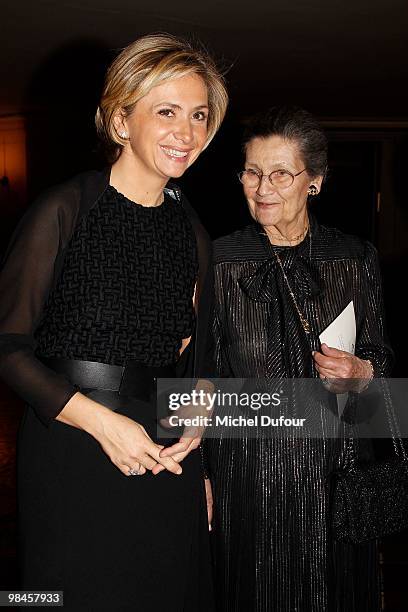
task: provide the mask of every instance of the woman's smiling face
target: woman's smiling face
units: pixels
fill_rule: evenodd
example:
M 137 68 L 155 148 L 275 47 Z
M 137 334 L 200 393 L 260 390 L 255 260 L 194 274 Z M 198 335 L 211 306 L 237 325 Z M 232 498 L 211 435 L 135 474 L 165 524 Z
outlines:
M 244 184 L 244 191 L 251 216 L 265 228 L 293 226 L 306 215 L 307 200 L 309 187 L 313 184 L 320 188 L 322 178 L 312 179 L 304 170 L 305 166 L 295 141 L 289 141 L 277 135 L 265 137 L 256 137 L 249 141 L 246 148 L 246 155 L 245 170 L 251 170 L 263 176 L 258 187 L 250 187 Z M 277 187 L 271 183 L 268 177 L 270 173 L 279 170 L 287 170 L 293 175 L 300 174 L 295 177 L 291 186 L 283 188 Z
M 194 73 L 166 81 L 162 84 L 151 89 L 149 93 L 138 101 L 132 113 L 127 118 L 117 114 L 115 126 L 119 134 L 126 130 L 129 139 L 124 148 L 122 154 L 133 156 L 136 163 L 148 174 L 159 176 L 163 179 L 181 176 L 185 171 L 197 158 L 205 146 L 207 137 L 208 103 L 208 94 L 206 85 L 202 78 Z

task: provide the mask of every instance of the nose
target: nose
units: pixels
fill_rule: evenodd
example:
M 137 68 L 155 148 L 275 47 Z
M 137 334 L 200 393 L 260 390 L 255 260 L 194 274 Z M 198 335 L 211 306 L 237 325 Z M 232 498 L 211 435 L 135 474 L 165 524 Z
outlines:
M 194 137 L 193 127 L 189 118 L 180 118 L 174 131 L 174 136 L 177 140 L 187 144 L 191 143 Z
M 268 195 L 277 191 L 275 186 L 270 182 L 269 177 L 268 175 L 263 175 L 260 180 L 259 184 L 257 188 L 256 193 L 261 196 L 266 195 Z

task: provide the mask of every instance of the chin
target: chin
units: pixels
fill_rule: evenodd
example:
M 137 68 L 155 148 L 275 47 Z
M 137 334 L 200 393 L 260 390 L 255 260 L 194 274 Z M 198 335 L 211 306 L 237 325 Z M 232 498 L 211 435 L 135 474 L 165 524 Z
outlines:
M 187 169 L 187 166 L 185 166 L 185 167 L 177 169 L 174 169 L 172 172 L 169 176 L 172 178 L 179 178 L 184 174 Z
M 258 215 L 256 219 L 263 227 L 274 226 L 280 221 L 280 217 L 277 216 L 273 217 L 271 215 L 265 214 L 263 215 L 262 213 Z
M 173 161 L 164 157 L 163 159 L 164 153 L 156 161 L 156 167 L 159 172 L 164 176 L 171 178 L 177 178 L 181 177 L 197 158 L 198 156 L 197 152 L 194 150 L 188 157 L 184 162 L 177 161 Z
M 163 177 L 172 178 L 178 178 L 182 176 L 186 170 L 188 166 L 183 164 L 166 164 L 165 166 L 163 165 L 159 166 L 158 169 L 160 173 Z

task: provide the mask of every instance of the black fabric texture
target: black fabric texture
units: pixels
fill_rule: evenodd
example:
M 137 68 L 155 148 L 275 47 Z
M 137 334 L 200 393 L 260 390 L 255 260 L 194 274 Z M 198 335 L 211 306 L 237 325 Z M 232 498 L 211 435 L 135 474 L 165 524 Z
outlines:
M 48 307 L 60 324 L 62 315 L 58 313 L 58 295 L 62 299 L 60 279 L 62 274 L 68 273 L 65 267 L 65 258 L 70 255 L 71 240 L 81 236 L 96 205 L 98 214 L 100 201 L 109 196 L 110 168 L 104 171 L 84 173 L 46 192 L 31 206 L 14 233 L 5 257 L 0 275 L 0 376 L 28 403 L 35 409 L 42 422 L 47 425 L 61 410 L 77 389 L 66 377 L 54 373 L 36 358 L 38 348 L 37 333 L 43 350 L 54 356 L 71 351 L 68 346 L 62 347 L 64 336 L 76 333 L 63 328 L 59 346 L 50 348 L 54 341 L 47 335 L 45 317 Z M 198 272 L 196 295 L 196 317 L 192 340 L 177 364 L 178 375 L 202 377 L 213 374 L 212 350 L 209 344 L 208 323 L 213 301 L 212 289 L 211 242 L 194 211 L 177 187 L 169 184 L 167 192 L 178 200 L 194 232 L 197 252 Z M 184 306 L 177 325 L 187 333 L 191 327 L 191 318 Z M 188 261 L 181 277 L 177 282 L 182 284 L 196 264 L 194 259 Z M 164 341 L 169 359 L 176 343 L 167 337 Z M 190 248 L 187 227 L 183 222 L 186 249 Z M 112 356 L 112 363 L 118 363 L 119 352 Z M 102 360 L 102 349 L 98 348 L 97 360 Z M 140 347 L 134 346 L 132 351 L 140 354 Z M 134 214 L 128 210 L 128 204 L 124 203 L 128 214 Z M 173 204 L 167 201 L 165 205 L 165 209 Z M 107 329 L 106 338 L 112 337 Z
M 332 541 L 329 475 L 347 464 L 346 439 L 327 437 L 323 434 L 319 437 L 250 439 L 244 433 L 241 438 L 206 439 L 205 455 L 215 500 L 213 530 L 217 603 L 219 611 L 286 612 L 373 612 L 379 610 L 378 565 L 376 542 L 357 547 Z M 312 351 L 320 348 L 318 336 L 352 300 L 355 308 L 357 333 L 355 353 L 358 357 L 371 360 L 376 376 L 389 376 L 394 356 L 386 338 L 380 276 L 377 255 L 372 245 L 320 225 L 312 219 L 310 233 L 299 246 L 276 248 L 299 307 L 311 326 L 311 333 L 306 335 L 271 246 L 262 229 L 255 224 L 215 242 L 215 302 L 214 333 L 218 376 L 222 377 L 295 379 L 319 377 L 313 365 Z M 306 397 L 301 399 L 325 431 L 327 410 L 336 396 L 327 392 L 328 405 L 308 406 Z M 294 393 L 292 409 L 295 415 L 297 397 Z
M 21 583 L 19 588 L 32 591 L 45 590 L 62 590 L 64 594 L 64 609 L 74 612 L 103 611 L 133 611 L 156 612 L 164 607 L 169 612 L 183 612 L 187 610 L 210 612 L 214 610 L 205 494 L 199 451 L 192 451 L 183 462 L 183 474 L 177 477 L 166 470 L 156 478 L 149 470 L 143 477 L 126 477 L 108 459 L 98 442 L 85 432 L 54 420 L 45 428 L 32 409 L 27 408 L 19 434 L 18 482 Z M 111 391 L 93 390 L 86 393 L 92 399 L 141 424 L 156 443 L 155 401 L 147 402 Z
M 191 337 L 194 317 L 192 298 L 198 270 L 195 240 L 191 225 L 180 204 L 167 194 L 161 207 L 145 207 L 133 203 L 109 186 L 101 198 L 75 230 L 65 254 L 64 268 L 52 293 L 44 307 L 42 321 L 35 335 L 38 353 L 43 356 L 94 361 L 121 366 L 126 360 L 136 360 L 145 365 L 158 366 L 176 363 L 182 338 Z

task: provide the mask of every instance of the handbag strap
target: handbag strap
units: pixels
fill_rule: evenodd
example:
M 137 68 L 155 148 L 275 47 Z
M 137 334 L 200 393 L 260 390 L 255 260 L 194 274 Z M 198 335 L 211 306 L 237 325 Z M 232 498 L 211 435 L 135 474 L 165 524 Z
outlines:
M 379 383 L 382 388 L 383 395 L 385 400 L 387 418 L 393 441 L 393 445 L 396 456 L 404 461 L 408 461 L 408 456 L 402 438 L 397 416 L 394 409 L 391 395 L 388 383 L 384 378 L 375 379 L 375 381 Z

